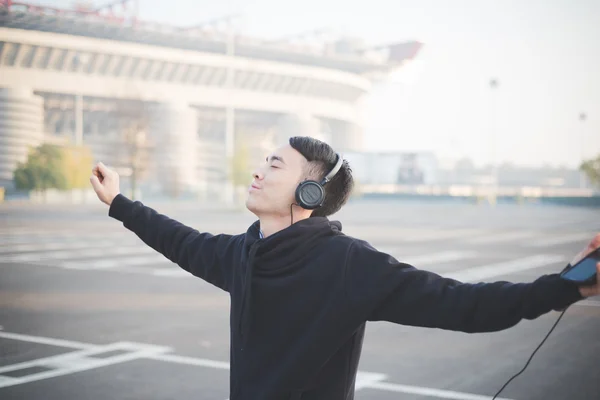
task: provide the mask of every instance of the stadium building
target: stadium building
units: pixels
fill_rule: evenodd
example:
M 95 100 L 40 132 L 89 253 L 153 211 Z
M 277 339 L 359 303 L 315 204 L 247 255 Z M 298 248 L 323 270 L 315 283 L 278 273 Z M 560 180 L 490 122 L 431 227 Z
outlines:
M 421 45 L 417 42 L 406 42 L 368 49 L 358 40 L 337 39 L 310 46 L 295 44 L 293 38 L 268 41 L 248 37 L 218 28 L 215 22 L 184 28 L 145 23 L 136 18 L 134 2 L 123 0 L 95 9 L 56 9 L 3 0 L 0 10 L 0 185 L 11 188 L 13 171 L 17 163 L 26 159 L 30 147 L 45 143 L 70 143 L 90 147 L 95 158 L 126 172 L 130 168 L 127 148 L 145 148 L 148 189 L 160 192 L 205 192 L 225 181 L 233 169 L 231 159 L 244 152 L 244 162 L 257 162 L 281 137 L 302 134 L 321 137 L 343 152 L 360 151 L 363 143 L 361 101 L 377 80 L 383 79 L 415 56 Z

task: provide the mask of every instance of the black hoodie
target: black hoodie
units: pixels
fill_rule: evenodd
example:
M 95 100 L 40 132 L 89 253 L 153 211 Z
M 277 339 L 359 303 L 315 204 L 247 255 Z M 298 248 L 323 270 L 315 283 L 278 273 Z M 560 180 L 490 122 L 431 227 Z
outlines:
M 373 248 L 367 242 L 344 235 L 339 222 L 332 222 L 322 216 L 305 219 L 264 239 L 259 238 L 259 221 L 251 225 L 245 234 L 235 235 L 201 233 L 119 194 L 111 204 L 109 215 L 120 221 L 148 245 L 188 272 L 228 292 L 231 298 L 230 323 L 230 384 L 231 400 L 278 400 L 282 399 L 323 400 L 350 400 L 354 398 L 354 384 L 367 321 L 388 321 L 400 324 L 444 329 L 471 333 L 497 331 L 514 326 L 522 319 L 533 319 L 552 310 L 559 310 L 582 298 L 576 286 L 563 280 L 556 274 L 542 276 L 533 283 L 514 284 L 506 282 L 467 284 L 417 269 Z

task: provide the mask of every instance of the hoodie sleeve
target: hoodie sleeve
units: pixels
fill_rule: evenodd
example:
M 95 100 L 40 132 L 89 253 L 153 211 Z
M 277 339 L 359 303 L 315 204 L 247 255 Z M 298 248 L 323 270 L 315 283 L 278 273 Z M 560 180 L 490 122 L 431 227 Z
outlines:
M 558 274 L 545 275 L 530 283 L 512 283 L 501 281 L 490 283 L 469 284 L 442 277 L 434 273 L 420 270 L 408 264 L 399 262 L 391 256 L 378 251 L 364 241 L 356 241 L 350 246 L 346 267 L 346 291 L 353 313 L 359 313 L 364 320 L 375 321 L 387 321 L 405 325 L 434 328 L 471 333 L 500 331 L 512 327 L 523 319 L 534 319 L 553 310 L 561 310 L 582 298 L 576 285 L 562 280 Z
M 125 227 L 133 232 L 146 244 L 188 272 L 224 290 L 229 291 L 235 244 L 235 237 L 228 235 L 213 235 L 209 233 L 201 233 L 196 230 L 157 212 L 138 201 L 133 201 L 120 194 L 113 199 L 109 211 L 109 216 L 122 222 Z

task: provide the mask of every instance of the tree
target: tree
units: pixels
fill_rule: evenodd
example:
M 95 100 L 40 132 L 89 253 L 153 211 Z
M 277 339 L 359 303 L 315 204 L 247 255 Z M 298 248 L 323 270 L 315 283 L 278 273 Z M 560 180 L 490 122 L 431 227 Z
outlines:
M 248 146 L 245 142 L 241 141 L 236 144 L 233 159 L 229 160 L 231 167 L 229 177 L 230 181 L 233 183 L 234 187 L 246 186 L 250 184 L 251 178 L 248 172 L 249 164 L 249 150 Z
M 592 184 L 600 187 L 600 154 L 595 159 L 587 160 L 580 166 L 580 170 L 584 172 Z
M 72 189 L 84 189 L 89 188 L 89 178 L 91 170 L 93 166 L 93 156 L 89 147 L 79 146 L 66 146 L 61 149 L 63 154 L 62 161 L 62 165 L 63 173 L 67 181 L 67 188 Z
M 32 190 L 41 191 L 45 194 L 48 189 L 57 189 L 64 190 L 68 188 L 68 181 L 64 171 L 64 154 L 60 147 L 48 144 L 44 144 L 30 151 L 27 161 L 23 163 L 18 163 L 13 176 L 15 187 L 20 190 Z
M 229 159 L 228 179 L 231 184 L 234 193 L 232 193 L 234 202 L 238 203 L 243 198 L 242 193 L 243 188 L 248 186 L 251 181 L 251 176 L 249 173 L 250 151 L 248 144 L 242 139 L 236 141 L 234 151 L 233 157 Z

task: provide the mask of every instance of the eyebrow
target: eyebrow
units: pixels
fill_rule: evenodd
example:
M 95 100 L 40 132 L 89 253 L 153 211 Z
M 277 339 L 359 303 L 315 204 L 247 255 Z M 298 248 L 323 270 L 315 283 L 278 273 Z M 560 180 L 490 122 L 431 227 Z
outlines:
M 273 154 L 270 158 L 273 161 L 279 161 L 283 163 L 284 164 L 286 164 L 282 157 L 274 155 Z M 268 163 L 269 159 L 269 157 L 267 157 L 266 160 Z

